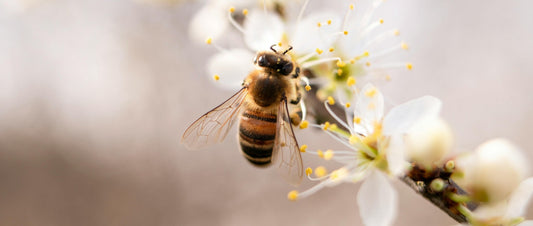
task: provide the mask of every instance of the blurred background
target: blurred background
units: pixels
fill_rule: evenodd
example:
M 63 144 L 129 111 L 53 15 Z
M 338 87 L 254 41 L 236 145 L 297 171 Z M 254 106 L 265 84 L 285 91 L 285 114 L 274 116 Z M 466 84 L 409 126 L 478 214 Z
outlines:
M 347 184 L 325 189 L 310 197 L 296 202 L 287 202 L 286 193 L 293 189 L 273 169 L 256 169 L 240 156 L 236 139 L 230 138 L 218 146 L 199 151 L 187 151 L 179 142 L 182 133 L 192 121 L 233 94 L 210 83 L 205 66 L 206 59 L 216 52 L 213 48 L 191 43 L 187 35 L 189 21 L 203 2 L 190 1 L 140 0 L 0 0 L 0 225 L 361 225 L 356 203 L 357 184 Z M 406 58 L 414 64 L 413 71 L 399 71 L 393 74 L 392 82 L 382 85 L 385 95 L 397 104 L 427 94 L 441 98 L 444 103 L 443 116 L 455 131 L 456 150 L 471 150 L 484 141 L 497 137 L 506 137 L 523 149 L 529 162 L 533 159 L 533 97 L 530 86 L 533 81 L 533 21 L 531 1 L 444 1 L 404 0 L 387 2 L 378 12 L 401 29 L 402 36 L 411 46 Z M 398 181 L 395 185 L 400 194 L 400 207 L 396 225 L 453 225 L 454 221 Z M 317 132 L 307 131 L 297 135 L 301 143 L 319 139 L 324 141 L 322 148 L 338 145 Z M 311 1 L 310 8 L 319 8 L 321 1 Z M 530 203 L 527 217 L 533 220 L 533 208 Z M 300 190 L 312 185 L 304 182 Z

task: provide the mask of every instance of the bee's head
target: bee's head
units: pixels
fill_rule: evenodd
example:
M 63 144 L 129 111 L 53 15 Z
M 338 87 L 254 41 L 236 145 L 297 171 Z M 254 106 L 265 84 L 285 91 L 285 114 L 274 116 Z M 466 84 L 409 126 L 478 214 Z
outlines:
M 267 51 L 259 52 L 256 56 L 253 63 L 260 67 L 268 69 L 285 76 L 290 75 L 293 71 L 295 66 L 288 56 L 284 55 L 293 48 L 291 47 L 282 53 L 278 53 L 274 48 L 274 44 L 271 48 L 272 52 Z

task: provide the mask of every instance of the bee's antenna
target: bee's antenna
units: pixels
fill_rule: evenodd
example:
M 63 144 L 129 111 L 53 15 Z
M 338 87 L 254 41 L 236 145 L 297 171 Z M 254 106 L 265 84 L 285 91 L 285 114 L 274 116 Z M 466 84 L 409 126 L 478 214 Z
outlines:
M 273 52 L 278 53 L 273 47 L 277 45 L 275 44 L 273 44 L 270 48 Z
M 284 55 L 288 52 L 294 48 L 291 46 L 289 46 L 289 48 L 283 52 L 283 56 Z

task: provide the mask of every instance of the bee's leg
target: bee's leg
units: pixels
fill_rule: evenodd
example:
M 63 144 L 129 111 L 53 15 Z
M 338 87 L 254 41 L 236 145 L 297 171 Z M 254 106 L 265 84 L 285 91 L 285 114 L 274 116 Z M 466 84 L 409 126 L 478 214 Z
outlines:
M 290 118 L 291 122 L 294 126 L 298 126 L 301 123 L 302 119 L 302 112 L 300 108 L 299 108 L 297 109 L 296 109 L 290 113 Z
M 294 105 L 297 105 L 300 101 L 302 97 L 302 93 L 300 92 L 300 88 L 296 83 L 295 85 L 295 92 L 297 95 L 296 99 L 291 100 L 290 103 Z

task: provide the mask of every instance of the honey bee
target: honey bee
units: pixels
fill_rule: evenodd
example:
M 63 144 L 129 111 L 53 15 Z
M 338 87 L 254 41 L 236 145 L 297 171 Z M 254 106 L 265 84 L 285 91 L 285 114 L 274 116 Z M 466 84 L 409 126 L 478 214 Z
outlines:
M 267 166 L 272 164 L 277 165 L 290 184 L 298 185 L 303 177 L 303 166 L 299 147 L 293 131 L 289 112 L 288 103 L 296 105 L 300 102 L 301 94 L 299 90 L 300 68 L 286 53 L 290 51 L 292 46 L 283 52 L 276 52 L 274 45 L 269 48 L 273 51 L 259 51 L 253 61 L 256 68 L 245 78 L 239 91 L 227 100 L 202 116 L 190 125 L 183 134 L 181 142 L 191 149 L 196 149 L 220 142 L 225 138 L 235 121 L 239 117 L 239 132 L 238 136 L 242 154 L 250 162 L 256 166 Z

